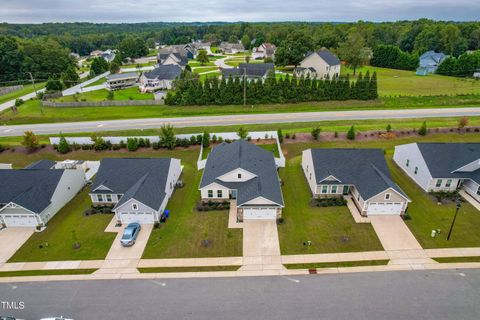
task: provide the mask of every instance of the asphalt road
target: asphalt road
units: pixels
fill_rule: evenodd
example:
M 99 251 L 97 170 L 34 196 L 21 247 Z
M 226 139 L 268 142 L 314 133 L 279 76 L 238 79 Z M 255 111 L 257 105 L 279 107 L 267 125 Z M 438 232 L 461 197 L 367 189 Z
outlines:
M 94 132 L 118 130 L 158 128 L 164 124 L 169 123 L 176 127 L 196 127 L 250 124 L 305 122 L 336 120 L 353 120 L 403 118 L 453 117 L 464 116 L 480 116 L 480 107 L 473 108 L 447 108 L 425 109 L 381 110 L 370 110 L 323 112 L 285 113 L 269 114 L 257 114 L 235 115 L 213 116 L 203 116 L 168 118 L 134 119 L 122 120 L 98 121 L 63 123 L 31 124 L 24 125 L 4 126 L 0 126 L 0 136 L 16 136 L 23 135 L 23 132 L 29 130 L 33 131 L 37 134 L 49 134 L 87 132 Z
M 109 320 L 114 319 L 203 319 L 207 320 L 224 319 L 286 319 L 290 320 L 317 319 L 356 319 L 360 320 L 389 319 L 433 319 L 479 319 L 480 309 L 480 270 L 447 270 L 441 271 L 389 272 L 302 276 L 294 277 L 268 277 L 158 280 L 126 280 L 0 284 L 0 301 L 24 302 L 25 309 L 18 311 L 0 309 L 0 313 L 11 314 L 28 319 L 38 319 L 45 316 L 60 315 L 72 317 L 76 320 L 89 319 Z

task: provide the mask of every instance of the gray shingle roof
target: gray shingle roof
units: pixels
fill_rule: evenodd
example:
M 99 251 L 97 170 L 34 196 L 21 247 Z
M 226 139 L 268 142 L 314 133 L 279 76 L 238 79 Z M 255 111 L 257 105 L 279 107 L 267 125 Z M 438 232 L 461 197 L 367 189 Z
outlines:
M 0 170 L 0 203 L 6 204 L 12 202 L 38 214 L 50 205 L 51 199 L 65 170 L 40 170 L 22 169 L 20 170 Z
M 395 190 L 404 196 L 407 197 L 400 187 L 392 181 L 384 156 L 383 150 L 379 149 L 311 149 L 313 162 L 317 184 L 329 176 L 333 176 L 339 180 L 343 184 L 354 185 L 361 195 L 364 201 L 390 188 Z
M 155 210 L 158 210 L 165 196 L 165 191 L 171 160 L 171 158 L 106 158 L 102 160 L 94 182 L 92 186 L 92 193 L 105 193 L 124 194 L 116 207 L 118 207 L 132 198 L 146 205 Z M 111 192 L 100 190 L 95 191 L 95 189 L 102 185 L 113 191 Z
M 478 179 L 480 176 L 480 170 L 472 172 L 463 172 L 453 173 L 453 171 L 462 167 L 476 160 L 480 160 L 480 143 L 417 143 L 418 148 L 422 154 L 424 159 L 433 178 L 467 178 Z
M 337 56 L 332 53 L 328 50 L 324 49 L 325 50 L 320 50 L 315 52 L 317 54 L 328 64 L 331 66 L 335 65 L 339 65 L 341 63 Z M 314 52 L 310 52 L 312 53 L 307 54 L 307 57 L 314 53 Z
M 38 161 L 33 163 L 24 168 L 26 169 L 35 170 L 44 169 L 42 170 L 51 169 L 56 165 L 55 161 L 47 160 L 40 160 Z
M 274 73 L 274 63 L 254 63 L 256 64 L 250 63 L 242 63 L 236 68 L 222 69 L 222 74 L 224 77 L 235 76 L 243 76 L 245 73 L 247 77 L 264 77 L 268 72 L 273 71 Z
M 276 166 L 273 154 L 262 148 L 242 140 L 229 143 L 223 143 L 215 147 L 208 156 L 200 186 L 202 188 L 214 182 L 231 189 L 237 189 L 237 204 L 241 205 L 260 196 L 283 206 L 283 200 Z M 225 182 L 221 181 L 217 178 L 238 168 L 241 168 L 256 175 L 256 177 L 246 182 Z
M 144 73 L 144 76 L 149 79 L 169 80 L 173 80 L 177 78 L 181 75 L 182 71 L 181 67 L 177 65 L 160 65 L 151 71 L 147 72 Z

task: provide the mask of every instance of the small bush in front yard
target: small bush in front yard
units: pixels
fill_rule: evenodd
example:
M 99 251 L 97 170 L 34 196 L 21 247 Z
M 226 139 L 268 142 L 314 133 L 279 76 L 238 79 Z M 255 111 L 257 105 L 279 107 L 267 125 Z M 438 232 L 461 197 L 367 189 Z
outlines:
M 230 208 L 230 202 L 228 201 L 202 201 L 198 202 L 196 207 L 197 211 L 211 211 L 218 210 L 218 211 L 231 209 Z
M 434 197 L 437 202 L 442 203 L 448 203 L 453 202 L 457 199 L 460 199 L 461 201 L 461 198 L 458 193 L 458 191 L 449 192 L 443 191 L 440 191 L 436 192 L 430 192 L 429 194 Z
M 308 204 L 312 207 L 323 207 L 340 206 L 344 206 L 348 203 L 347 202 L 343 197 L 329 197 L 325 198 L 312 198 Z

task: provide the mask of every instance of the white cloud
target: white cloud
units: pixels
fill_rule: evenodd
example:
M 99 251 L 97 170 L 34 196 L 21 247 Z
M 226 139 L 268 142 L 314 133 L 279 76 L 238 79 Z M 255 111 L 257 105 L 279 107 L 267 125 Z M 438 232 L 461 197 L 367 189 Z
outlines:
M 480 1 L 458 0 L 454 2 L 445 0 L 345 0 L 341 1 L 323 0 L 263 0 L 259 1 L 231 0 L 85 0 L 0 0 L 0 21 L 22 23 L 87 21 L 96 22 L 133 22 L 156 21 L 182 22 L 193 21 L 354 21 L 358 20 L 379 21 L 386 21 L 423 18 L 421 17 L 446 20 L 478 20 L 478 12 L 480 12 Z

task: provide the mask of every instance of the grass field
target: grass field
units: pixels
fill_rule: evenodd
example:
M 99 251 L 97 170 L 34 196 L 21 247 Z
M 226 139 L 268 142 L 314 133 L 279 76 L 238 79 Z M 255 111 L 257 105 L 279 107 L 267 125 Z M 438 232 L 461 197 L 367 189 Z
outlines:
M 417 76 L 414 71 L 409 71 L 372 67 L 370 66 L 357 69 L 357 74 L 361 71 L 364 75 L 368 69 L 371 75 L 373 71 L 377 71 L 379 96 L 422 96 L 445 95 L 468 94 L 480 94 L 480 81 L 471 79 L 458 78 L 439 75 Z M 353 70 L 342 66 L 341 75 L 350 74 L 352 80 Z
M 22 89 L 3 95 L 0 96 L 0 104 L 1 104 L 8 101 L 16 99 L 22 96 L 30 93 L 35 91 L 34 90 L 33 85 L 25 85 Z M 35 88 L 38 90 L 43 88 L 45 87 L 45 83 L 37 83 L 39 84 L 35 84 Z
M 84 217 L 83 212 L 91 206 L 91 202 L 87 188 L 76 197 L 56 214 L 48 223 L 47 229 L 40 233 L 34 233 L 29 239 L 14 255 L 8 262 L 47 261 L 80 260 L 89 260 L 104 259 L 116 235 L 115 233 L 105 233 L 104 230 L 113 217 L 111 214 L 98 214 Z M 73 232 L 75 232 L 77 240 L 82 246 L 78 249 L 73 249 L 73 243 L 75 242 Z
M 90 87 L 100 85 L 105 83 L 107 79 L 104 77 L 101 78 L 85 86 L 86 87 Z
M 57 269 L 55 270 L 38 270 L 16 271 L 12 271 L 0 272 L 0 277 L 12 277 L 33 276 L 38 276 L 61 275 L 72 275 L 91 274 L 98 269 Z
M 284 266 L 288 269 L 310 269 L 333 268 L 355 267 L 360 266 L 372 266 L 387 265 L 390 260 L 364 260 L 362 261 L 350 261 L 338 262 L 316 263 L 294 264 L 285 264 Z
M 213 60 L 203 64 L 196 60 L 189 60 L 188 65 L 193 68 L 199 67 L 214 66 L 215 66 Z
M 480 257 L 478 256 L 470 256 L 466 257 L 448 257 L 434 258 L 432 259 L 440 263 L 461 263 L 476 262 L 480 262 Z
M 102 89 L 93 91 L 80 93 L 76 95 L 71 95 L 62 97 L 54 100 L 60 102 L 86 101 L 108 101 L 107 97 L 110 92 L 106 89 Z M 154 98 L 153 93 L 140 93 L 138 87 L 133 87 L 114 91 L 114 100 L 153 100 Z M 97 109 L 99 112 L 102 109 Z
M 145 268 L 138 268 L 139 273 L 159 273 L 192 272 L 207 272 L 230 271 L 234 271 L 238 270 L 241 266 L 237 266 L 233 265 L 234 266 L 209 266 L 187 267 L 167 267 Z
M 140 106 L 67 108 L 41 108 L 39 101 L 29 101 L 20 107 L 15 115 L 10 109 L 0 113 L 0 124 L 14 124 L 79 121 L 127 119 L 138 118 L 167 117 L 185 117 L 197 115 L 255 114 L 260 113 L 274 113 L 322 111 L 368 110 L 391 109 L 426 108 L 455 107 L 477 107 L 480 103 L 480 95 L 467 95 L 461 96 L 411 97 L 391 97 L 370 101 L 358 101 L 352 100 L 340 101 L 309 102 L 293 104 L 276 104 L 248 106 L 237 105 L 217 106 Z M 120 94 L 121 90 L 115 92 L 115 99 L 147 99 L 152 96 L 138 93 L 136 88 L 125 89 L 128 94 Z M 101 101 L 106 100 L 107 92 L 103 90 L 98 90 L 90 93 L 84 93 L 90 101 Z M 60 98 L 72 102 L 73 96 Z M 203 76 L 211 76 L 211 74 L 204 74 Z
M 123 65 L 122 64 L 121 69 L 134 68 L 142 67 L 153 66 L 157 64 L 157 62 L 155 61 L 150 61 L 152 62 L 140 63 L 136 63 Z
M 218 68 L 214 66 L 215 67 L 199 67 L 193 68 L 192 72 L 195 73 L 202 73 L 214 71 L 218 71 L 219 70 Z

